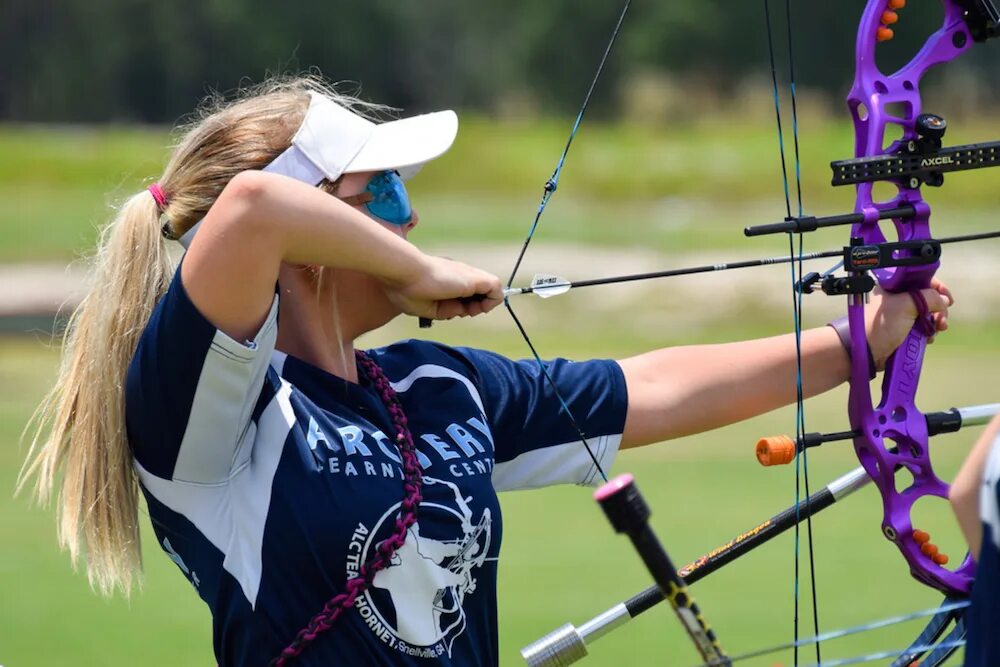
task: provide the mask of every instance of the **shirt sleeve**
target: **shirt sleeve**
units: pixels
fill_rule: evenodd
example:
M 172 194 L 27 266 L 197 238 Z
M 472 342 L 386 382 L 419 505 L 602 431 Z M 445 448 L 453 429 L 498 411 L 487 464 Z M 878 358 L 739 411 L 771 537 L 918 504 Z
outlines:
M 513 361 L 493 353 L 463 348 L 461 352 L 475 368 L 488 422 L 494 437 L 495 465 L 492 477 L 494 486 L 498 491 L 541 487 L 563 483 L 593 485 L 601 481 L 598 465 L 606 472 L 612 464 L 621 441 L 628 401 L 624 376 L 618 364 L 611 360 L 577 362 L 561 359 L 545 362 L 545 367 L 558 388 L 558 395 L 534 360 Z M 560 400 L 560 395 L 585 436 L 593 457 L 587 450 Z
M 964 664 L 970 667 L 985 667 L 998 664 L 1000 657 L 1000 635 L 996 632 L 1000 611 L 1000 436 L 994 442 L 985 466 L 980 494 L 980 516 L 982 524 L 982 540 L 972 593 L 971 607 L 965 618 L 968 633 Z
M 125 400 L 127 433 L 136 461 L 146 472 L 168 480 L 207 484 L 223 483 L 251 452 L 240 443 L 252 441 L 251 418 L 265 380 L 277 333 L 278 298 L 276 294 L 263 326 L 252 340 L 237 342 L 213 326 L 192 303 L 182 283 L 178 269 L 166 294 L 157 305 L 140 339 L 126 377 Z
M 993 536 L 1000 540 L 1000 436 L 997 436 L 992 444 L 991 449 L 983 469 L 982 483 L 980 491 L 980 518 L 985 529 L 992 532 Z

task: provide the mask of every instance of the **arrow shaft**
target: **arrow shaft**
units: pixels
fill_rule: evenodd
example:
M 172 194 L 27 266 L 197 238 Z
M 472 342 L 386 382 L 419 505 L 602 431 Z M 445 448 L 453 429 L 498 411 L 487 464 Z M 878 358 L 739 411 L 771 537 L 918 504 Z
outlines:
M 839 257 L 843 256 L 843 249 L 838 250 L 809 253 L 800 256 L 785 256 L 736 261 L 676 269 L 574 281 L 566 281 L 562 284 L 568 289 L 630 282 L 687 275 L 716 272 L 738 269 L 784 264 L 800 260 L 807 261 L 824 258 Z M 544 288 L 537 289 L 531 286 L 518 288 L 508 288 L 504 290 L 505 297 L 514 295 L 541 292 Z
M 841 249 L 796 255 L 736 261 L 657 271 L 574 281 L 560 280 L 558 284 L 564 291 L 577 288 L 639 281 L 725 271 L 739 269 L 785 264 L 797 261 L 808 261 L 826 258 L 843 257 L 845 251 Z M 1000 238 L 1000 230 L 959 236 L 947 237 L 935 240 L 940 244 L 947 244 Z M 542 292 L 553 289 L 551 285 L 541 287 L 529 286 L 516 288 L 508 287 L 504 289 L 504 297 Z

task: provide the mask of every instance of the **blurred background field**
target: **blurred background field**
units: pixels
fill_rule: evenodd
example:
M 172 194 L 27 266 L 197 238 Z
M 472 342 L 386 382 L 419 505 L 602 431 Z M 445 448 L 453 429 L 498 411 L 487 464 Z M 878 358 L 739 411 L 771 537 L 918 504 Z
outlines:
M 370 97 L 414 110 L 443 106 L 458 107 L 463 125 L 454 148 L 413 180 L 411 191 L 422 221 L 411 238 L 432 251 L 473 262 L 507 277 L 613 18 L 604 2 L 486 3 L 460 20 L 450 2 L 419 12 L 376 2 L 363 9 L 305 3 L 285 17 L 256 17 L 272 28 L 235 56 L 250 24 L 237 20 L 249 11 L 240 2 L 190 6 L 200 37 L 165 19 L 153 43 L 173 34 L 171 53 L 188 56 L 175 63 L 129 29 L 135 13 L 165 11 L 146 5 L 79 6 L 56 17 L 18 0 L 0 25 L 0 53 L 21 63 L 0 84 L 0 269 L 41 265 L 76 278 L 112 205 L 156 179 L 166 158 L 170 124 L 210 86 L 226 90 L 269 69 L 320 65 L 332 78 L 362 80 Z M 539 271 L 581 278 L 785 253 L 783 238 L 744 239 L 742 227 L 785 216 L 773 118 L 764 72 L 757 3 L 637 3 L 644 14 L 629 24 L 592 119 L 585 122 L 518 282 Z M 52 513 L 12 494 L 25 449 L 20 432 L 56 372 L 57 339 L 37 329 L 0 338 L 0 664 L 8 666 L 212 665 L 209 615 L 173 565 L 147 538 L 145 588 L 128 600 L 101 600 L 57 548 Z M 524 296 L 515 305 L 544 356 L 621 357 L 659 346 L 720 342 L 789 331 L 788 267 L 579 291 L 547 302 Z M 614 536 L 585 489 L 560 488 L 504 496 L 505 530 L 500 584 L 502 665 L 519 665 L 518 649 L 564 622 L 580 623 L 650 584 L 625 539 Z M 792 470 L 760 469 L 752 454 L 758 436 L 789 431 L 795 415 L 785 410 L 743 424 L 621 455 L 614 471 L 633 471 L 654 509 L 653 522 L 677 562 L 692 560 L 793 503 Z M 908 577 L 900 556 L 879 534 L 880 503 L 870 488 L 824 513 L 814 523 L 822 630 L 837 628 L 937 604 L 938 597 Z M 946 249 L 940 275 L 957 293 L 951 330 L 929 349 L 918 403 L 925 411 L 1000 400 L 1000 303 L 995 241 Z M 853 192 L 829 188 L 829 160 L 847 157 L 853 140 L 839 100 L 850 81 L 852 34 L 861 3 L 820 3 L 801 11 L 809 43 L 800 123 L 806 210 L 819 215 L 850 211 Z M 735 653 L 791 639 L 792 539 L 789 534 L 697 584 L 694 592 L 727 649 Z M 697 656 L 665 606 L 596 643 L 586 665 L 695 665 Z M 949 143 L 997 138 L 986 82 L 998 72 L 981 66 L 930 82 L 927 107 L 952 118 Z M 927 191 L 939 236 L 995 229 L 1000 198 L 996 171 L 949 175 L 945 188 Z M 368 345 L 422 335 L 521 356 L 528 354 L 505 313 L 498 311 L 483 319 L 437 324 L 429 333 L 402 319 L 364 341 Z M 904 647 L 919 631 L 915 624 L 830 644 L 824 658 Z M 851 447 L 831 443 L 809 458 L 814 489 L 857 465 Z M 844 389 L 807 403 L 808 430 L 846 429 Z M 318 47 L 326 33 L 309 23 L 310 11 L 363 13 L 356 35 Z M 952 476 L 976 434 L 972 430 L 935 439 L 935 459 L 944 478 Z M 920 515 L 952 557 L 959 557 L 958 533 L 943 502 Z M 819 294 L 806 299 L 806 325 L 817 327 L 842 311 L 842 302 Z M 814 234 L 806 250 L 837 248 L 847 239 L 843 229 Z M 100 31 L 73 30 L 84 20 L 117 32 L 102 43 Z M 912 15 L 923 30 L 934 21 L 934 9 Z M 788 654 L 747 664 L 791 665 Z M 82 71 L 94 75 L 90 94 L 80 89 Z M 217 51 L 197 50 L 209 34 Z M 502 50 L 503 38 L 522 47 Z
M 546 215 L 545 240 L 603 246 L 642 247 L 664 253 L 724 250 L 768 253 L 781 246 L 772 239 L 745 239 L 742 226 L 778 220 L 784 216 L 778 147 L 772 118 L 747 118 L 720 110 L 708 110 L 703 117 L 668 127 L 589 121 L 574 146 L 553 207 Z M 0 126 L 0 262 L 70 260 L 91 248 L 112 204 L 150 183 L 164 164 L 172 136 L 163 127 L 59 126 L 33 124 Z M 422 219 L 429 221 L 416 232 L 420 241 L 475 244 L 518 243 L 523 239 L 543 186 L 567 137 L 569 120 L 556 118 L 505 121 L 464 112 L 458 140 L 443 160 L 428 165 L 410 185 Z M 848 124 L 818 114 L 801 119 L 804 199 L 808 208 L 818 214 L 848 211 L 853 205 L 853 191 L 829 187 L 829 161 L 847 156 L 853 139 Z M 928 191 L 949 236 L 987 227 L 994 219 L 998 195 L 994 172 L 983 170 L 948 176 L 947 187 Z M 948 137 L 957 145 L 990 136 L 996 120 L 982 117 L 958 125 Z M 840 243 L 843 229 L 816 233 L 814 244 Z

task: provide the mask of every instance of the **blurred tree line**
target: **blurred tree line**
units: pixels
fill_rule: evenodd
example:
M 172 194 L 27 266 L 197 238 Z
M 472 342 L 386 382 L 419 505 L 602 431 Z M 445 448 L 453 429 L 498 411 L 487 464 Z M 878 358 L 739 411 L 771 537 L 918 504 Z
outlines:
M 578 107 L 622 5 L 616 0 L 368 0 L 360 3 L 341 0 L 170 0 L 0 0 L 0 120 L 43 122 L 173 122 L 209 90 L 225 91 L 272 74 L 316 68 L 330 79 L 363 83 L 362 96 L 412 111 L 449 106 L 500 115 L 570 112 Z M 708 100 L 731 108 L 738 92 L 751 84 L 768 94 L 767 33 L 762 0 L 635 0 L 595 101 L 596 113 L 661 111 L 665 118 L 679 110 L 697 114 Z M 791 1 L 796 77 L 799 87 L 839 101 L 850 84 L 854 65 L 854 35 L 864 0 Z M 998 82 L 997 48 L 979 49 L 935 81 L 976 107 L 991 101 Z M 884 67 L 906 60 L 942 20 L 938 0 L 914 0 L 904 11 Z M 787 78 L 784 3 L 775 1 L 771 8 L 781 76 Z M 657 105 L 656 97 L 669 97 L 673 103 Z

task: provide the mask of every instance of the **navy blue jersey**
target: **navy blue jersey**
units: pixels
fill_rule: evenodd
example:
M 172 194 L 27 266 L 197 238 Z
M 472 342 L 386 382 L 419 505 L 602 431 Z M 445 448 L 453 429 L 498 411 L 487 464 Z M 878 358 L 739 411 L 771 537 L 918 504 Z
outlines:
M 983 526 L 983 535 L 972 594 L 972 605 L 967 615 L 968 639 L 965 655 L 965 667 L 994 667 L 1000 664 L 1000 633 L 996 632 L 1000 624 L 1000 436 L 994 442 L 983 473 L 983 480 L 980 492 L 980 516 Z
M 145 329 L 126 379 L 127 432 L 157 540 L 212 610 L 214 651 L 222 667 L 260 667 L 276 656 L 392 533 L 403 495 L 401 460 L 390 436 L 394 427 L 378 395 L 366 384 L 352 384 L 276 349 L 278 297 L 255 339 L 238 343 L 216 329 L 190 302 L 178 273 Z M 370 353 L 392 382 L 407 416 L 425 478 L 418 518 L 390 565 L 348 611 L 300 657 L 301 665 L 497 665 L 496 577 L 501 537 L 501 515 L 495 491 L 598 481 L 598 472 L 534 362 L 514 362 L 492 353 L 409 340 Z M 558 360 L 547 365 L 604 467 L 610 466 L 620 441 L 628 402 L 622 372 L 614 361 L 573 362 Z

